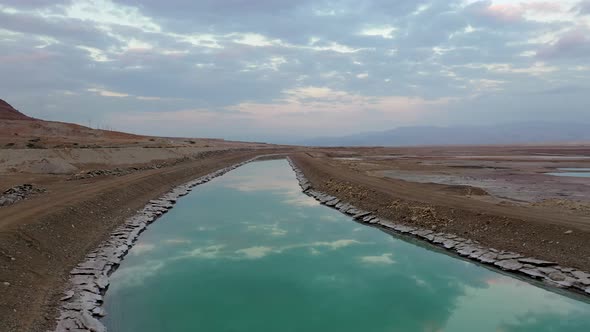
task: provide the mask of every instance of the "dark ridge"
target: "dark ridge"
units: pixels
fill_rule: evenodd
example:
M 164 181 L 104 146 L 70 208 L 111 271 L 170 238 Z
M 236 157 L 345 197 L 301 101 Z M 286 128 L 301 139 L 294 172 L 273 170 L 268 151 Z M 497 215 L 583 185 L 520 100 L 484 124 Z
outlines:
M 27 116 L 15 109 L 9 104 L 5 101 L 1 99 L 0 100 L 0 119 L 7 120 L 35 120 L 32 118 Z

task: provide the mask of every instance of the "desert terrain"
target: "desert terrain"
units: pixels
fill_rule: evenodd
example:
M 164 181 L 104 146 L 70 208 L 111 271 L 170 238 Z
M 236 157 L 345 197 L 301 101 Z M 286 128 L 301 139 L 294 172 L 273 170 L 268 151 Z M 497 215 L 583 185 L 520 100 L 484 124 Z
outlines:
M 295 147 L 211 139 L 151 137 L 89 128 L 79 125 L 33 119 L 15 110 L 0 100 L 0 246 L 0 331 L 45 331 L 54 325 L 59 300 L 71 269 L 108 236 L 111 231 L 148 202 L 178 185 L 221 168 L 261 155 L 273 154 L 290 155 L 315 188 L 397 222 L 460 235 L 496 249 L 514 251 L 590 272 L 590 178 L 547 175 L 565 168 L 590 168 L 590 145 L 471 146 L 394 148 L 331 148 Z

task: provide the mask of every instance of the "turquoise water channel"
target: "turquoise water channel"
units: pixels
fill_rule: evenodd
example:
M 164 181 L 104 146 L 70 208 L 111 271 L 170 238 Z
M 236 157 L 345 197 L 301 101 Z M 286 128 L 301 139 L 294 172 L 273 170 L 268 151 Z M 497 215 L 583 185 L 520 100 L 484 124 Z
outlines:
M 590 305 L 531 285 L 521 281 L 393 237 L 377 229 L 358 224 L 335 210 L 323 206 L 301 193 L 294 174 L 285 160 L 250 163 L 197 188 L 146 231 L 114 274 L 105 299 L 105 324 L 111 332 L 194 331 L 220 332 L 351 331 L 426 331 L 590 331 Z

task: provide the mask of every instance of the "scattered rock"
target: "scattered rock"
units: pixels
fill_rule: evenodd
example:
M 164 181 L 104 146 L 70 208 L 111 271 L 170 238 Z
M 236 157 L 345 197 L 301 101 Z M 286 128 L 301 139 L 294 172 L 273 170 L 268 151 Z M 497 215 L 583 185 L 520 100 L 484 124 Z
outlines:
M 105 310 L 101 307 L 98 307 L 92 310 L 92 314 L 99 317 L 105 317 L 106 315 L 106 314 Z
M 548 275 L 551 280 L 556 281 L 563 281 L 567 278 L 561 273 L 556 271 L 549 274 Z
M 334 199 L 329 201 L 325 203 L 328 206 L 333 207 L 340 202 L 340 200 L 336 198 Z
M 541 279 L 545 277 L 545 274 L 538 270 L 533 268 L 524 268 L 519 271 L 526 275 L 527 275 L 530 277 L 538 279 Z
M 3 285 L 7 287 L 11 285 L 9 282 L 3 282 Z
M 4 206 L 8 206 L 16 203 L 29 197 L 34 194 L 41 193 L 47 191 L 43 188 L 36 188 L 30 184 L 25 184 L 13 187 L 3 192 L 3 193 L 0 197 L 0 207 Z
M 564 234 L 570 234 L 574 232 L 571 230 L 566 230 L 568 231 L 564 232 Z
M 447 249 L 452 249 L 457 243 L 456 241 L 449 239 L 442 242 L 443 247 Z
M 522 268 L 523 266 L 519 261 L 512 259 L 513 260 L 508 260 L 498 261 L 494 263 L 494 265 L 499 267 L 503 270 L 510 271 L 516 271 Z
M 358 220 L 359 220 L 371 214 L 371 212 L 370 212 L 363 211 L 359 212 L 353 216 L 353 219 Z
M 117 168 L 111 169 L 102 169 L 92 170 L 75 174 L 67 180 L 79 180 L 101 176 L 121 176 L 133 173 L 133 172 L 152 169 L 158 169 L 166 167 L 173 166 L 186 161 L 191 160 L 191 158 L 187 157 L 183 157 L 174 160 L 162 162 L 157 164 L 147 165 L 140 167 Z
M 550 266 L 557 265 L 556 263 L 548 261 L 536 259 L 534 258 L 519 258 L 518 261 L 522 263 L 531 264 L 537 266 Z
M 498 255 L 496 253 L 492 252 L 488 252 L 478 257 L 478 260 L 484 263 L 492 264 L 493 263 L 497 261 L 497 259 Z
M 514 253 L 500 253 L 497 258 L 498 260 L 502 260 L 515 259 L 523 257 L 522 255 Z
M 59 301 L 65 301 L 70 299 L 74 296 L 74 292 L 73 290 L 69 290 L 65 292 L 63 297 L 59 299 L 61 300 Z
M 580 271 L 572 271 L 571 273 L 578 281 L 580 283 L 586 286 L 590 286 L 590 274 Z
M 462 256 L 468 256 L 475 251 L 479 249 L 478 248 L 471 246 L 467 245 L 457 251 L 458 254 Z

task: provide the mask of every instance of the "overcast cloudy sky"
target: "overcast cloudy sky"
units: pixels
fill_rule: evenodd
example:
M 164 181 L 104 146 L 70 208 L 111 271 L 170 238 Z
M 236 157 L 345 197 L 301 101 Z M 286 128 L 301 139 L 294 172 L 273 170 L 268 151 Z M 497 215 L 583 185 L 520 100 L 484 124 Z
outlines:
M 410 125 L 488 124 L 527 121 L 551 121 L 590 122 L 590 1 L 571 0 L 525 1 L 497 0 L 478 1 L 468 0 L 376 0 L 372 1 L 276 0 L 0 0 L 0 97 L 32 116 L 151 134 L 258 140 L 279 140 L 380 130 Z

